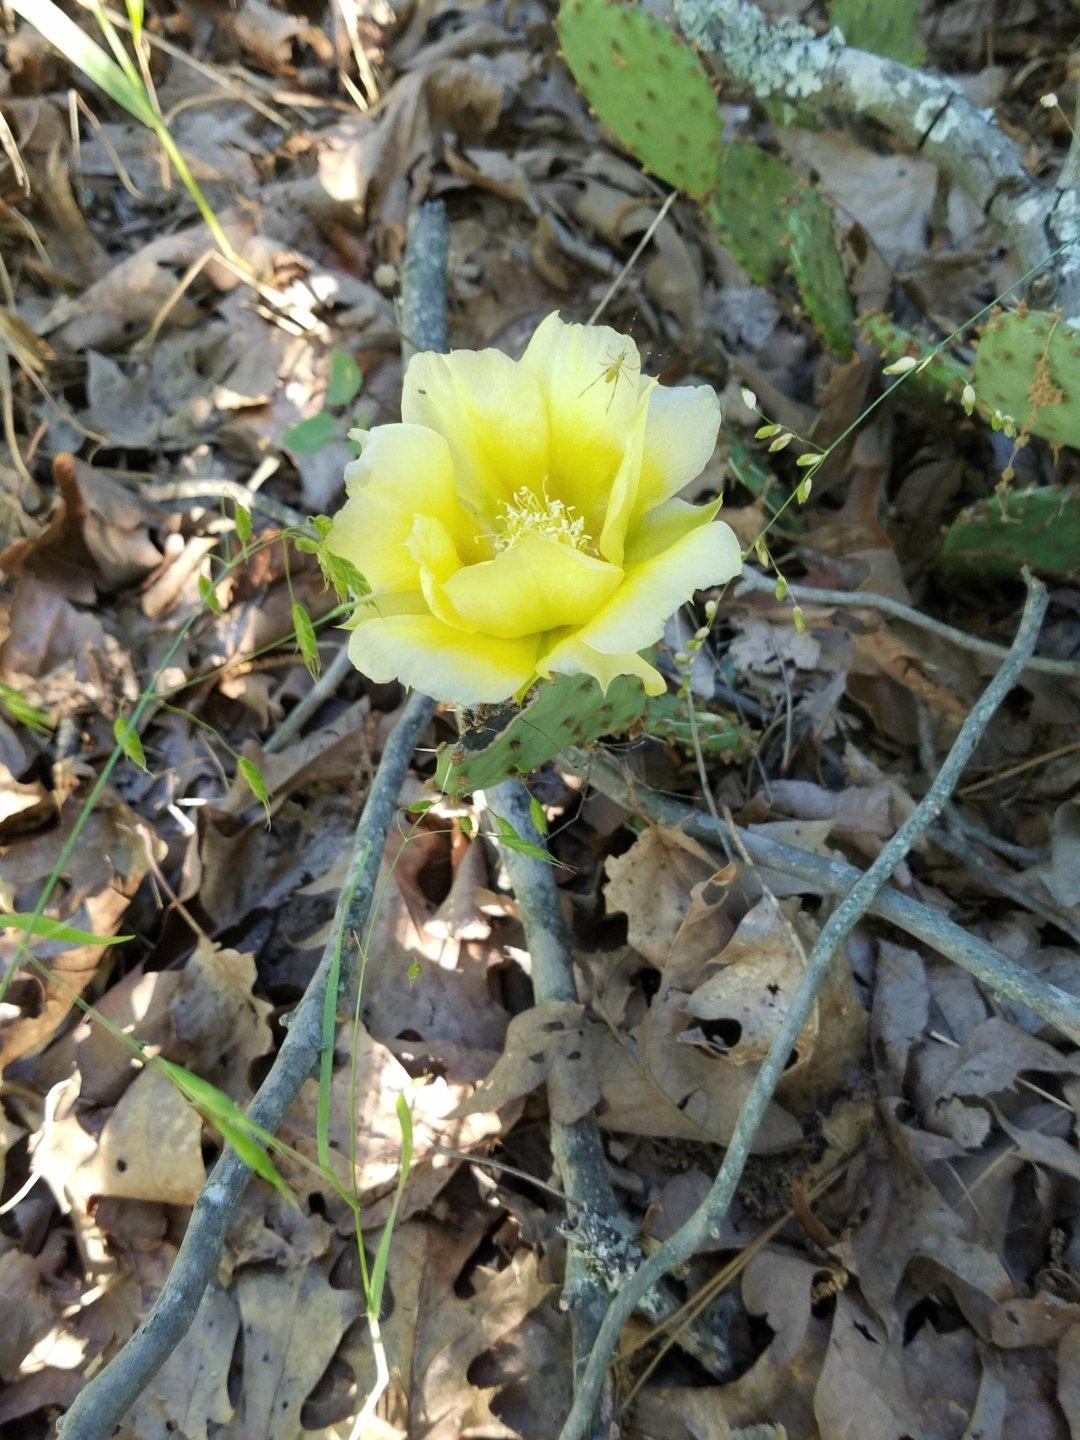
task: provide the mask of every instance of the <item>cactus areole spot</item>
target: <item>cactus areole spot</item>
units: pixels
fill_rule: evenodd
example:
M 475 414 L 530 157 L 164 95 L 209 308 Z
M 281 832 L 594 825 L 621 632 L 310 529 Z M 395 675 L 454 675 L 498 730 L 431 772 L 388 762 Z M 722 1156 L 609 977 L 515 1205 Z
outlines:
M 700 199 L 715 185 L 722 147 L 722 123 L 706 71 L 696 52 L 656 18 L 623 0 L 564 0 L 556 22 L 565 60 L 596 115 L 639 160 L 647 170 L 687 194 Z

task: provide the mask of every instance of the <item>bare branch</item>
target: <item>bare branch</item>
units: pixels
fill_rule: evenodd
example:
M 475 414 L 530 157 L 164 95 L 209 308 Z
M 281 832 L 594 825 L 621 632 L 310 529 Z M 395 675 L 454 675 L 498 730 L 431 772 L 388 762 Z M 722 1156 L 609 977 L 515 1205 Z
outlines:
M 953 792 L 990 719 L 1010 689 L 1033 650 L 1048 603 L 1044 586 L 1031 580 L 1027 605 L 1010 655 L 968 715 L 938 775 L 924 797 L 829 917 L 810 953 L 783 1020 L 743 1106 L 720 1169 L 704 1201 L 682 1227 L 654 1253 L 620 1289 L 605 1318 L 560 1440 L 581 1440 L 586 1433 L 623 1326 L 630 1317 L 639 1297 L 677 1266 L 689 1259 L 707 1239 L 718 1237 L 759 1128 L 791 1052 L 808 1017 L 836 949 L 870 907 L 881 888 L 921 834 L 932 824 Z
M 770 23 L 751 0 L 674 0 L 674 10 L 684 34 L 708 53 L 718 65 L 762 100 L 777 96 L 799 105 L 808 100 L 876 121 L 946 172 L 1002 230 L 1014 247 L 1024 269 L 1044 263 L 1062 246 L 1070 247 L 1057 257 L 1050 277 L 1054 295 L 1071 317 L 1080 315 L 1080 210 L 1075 185 L 1044 186 L 1027 172 L 1020 147 L 986 113 L 974 106 L 956 81 L 848 46 L 835 28 L 820 36 L 798 21 L 783 19 Z
M 938 636 L 954 646 L 995 659 L 999 664 L 1011 653 L 1007 648 L 953 627 L 893 598 L 871 593 L 828 589 L 796 584 L 788 584 L 785 594 L 801 604 L 872 609 Z M 1059 660 L 1049 657 L 1033 655 L 1026 663 L 1025 670 L 1080 680 L 1080 661 Z M 746 566 L 741 573 L 738 583 L 752 590 L 773 593 L 776 581 Z
M 207 1285 L 214 1276 L 230 1222 L 253 1173 L 232 1148 L 226 1147 L 196 1202 L 174 1264 L 147 1318 L 111 1362 L 81 1390 L 59 1426 L 63 1440 L 108 1440 L 135 1399 L 164 1364 L 190 1328 Z M 340 894 L 332 932 L 316 970 L 292 1016 L 278 1056 L 248 1109 L 249 1118 L 267 1131 L 276 1131 L 305 1081 L 317 1071 L 321 1051 L 324 998 L 338 936 L 366 929 L 390 825 L 411 756 L 436 707 L 434 700 L 414 692 L 387 741 L 354 836 L 349 876 Z M 424 205 L 410 231 L 410 242 L 425 245 L 425 264 L 405 267 L 406 281 L 434 288 L 434 292 L 413 303 L 406 292 L 405 308 L 414 318 L 413 339 L 421 346 L 445 345 L 445 270 L 434 262 L 440 256 L 444 268 L 447 245 L 447 222 L 442 205 Z M 340 983 L 346 994 L 352 981 L 351 947 L 342 947 Z

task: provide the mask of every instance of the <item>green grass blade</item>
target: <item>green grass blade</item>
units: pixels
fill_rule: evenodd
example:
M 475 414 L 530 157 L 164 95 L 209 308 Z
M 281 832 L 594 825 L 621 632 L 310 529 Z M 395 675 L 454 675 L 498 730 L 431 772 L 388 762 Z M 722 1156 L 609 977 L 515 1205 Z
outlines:
M 157 118 L 144 91 L 134 86 L 117 63 L 51 0 L 9 0 L 10 8 L 29 22 L 72 64 L 82 71 L 111 98 L 144 124 L 154 126 Z
M 24 931 L 28 939 L 33 937 L 66 942 L 74 946 L 95 945 L 107 946 L 126 942 L 136 937 L 129 935 L 119 935 L 103 936 L 68 925 L 41 914 L 6 913 L 0 915 L 0 927 Z
M 381 1312 L 382 1299 L 387 1271 L 390 1246 L 400 1204 L 411 1168 L 413 1152 L 413 1128 L 411 1111 L 403 1094 L 399 1095 L 396 1104 L 396 1112 L 402 1136 L 401 1160 L 398 1180 L 389 1214 L 381 1235 L 372 1267 L 368 1295 L 369 1312 L 377 1318 Z

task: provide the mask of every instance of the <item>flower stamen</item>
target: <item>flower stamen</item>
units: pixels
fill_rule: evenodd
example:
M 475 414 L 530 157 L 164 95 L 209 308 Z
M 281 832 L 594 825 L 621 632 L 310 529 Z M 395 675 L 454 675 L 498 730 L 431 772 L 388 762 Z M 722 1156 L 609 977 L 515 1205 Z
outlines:
M 585 531 L 585 518 L 564 502 L 547 496 L 546 484 L 539 495 L 526 487 L 520 487 L 504 505 L 505 516 L 499 520 L 500 532 L 492 538 L 496 551 L 508 550 L 518 546 L 529 534 L 536 534 L 576 550 L 587 550 L 591 548 L 591 540 Z

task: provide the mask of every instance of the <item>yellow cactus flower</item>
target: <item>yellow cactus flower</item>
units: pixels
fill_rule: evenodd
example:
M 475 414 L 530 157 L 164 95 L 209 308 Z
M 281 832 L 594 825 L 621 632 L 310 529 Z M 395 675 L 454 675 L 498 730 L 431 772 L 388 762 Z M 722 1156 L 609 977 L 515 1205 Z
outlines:
M 566 324 L 554 313 L 540 324 L 519 363 L 496 350 L 417 354 L 405 373 L 401 423 L 379 426 L 360 436 L 363 453 L 346 468 L 347 501 L 333 519 L 326 546 L 358 567 L 372 588 L 354 618 L 349 650 L 353 665 L 375 681 L 399 680 L 438 699 L 468 706 L 505 700 L 555 672 L 589 674 L 606 687 L 617 674 L 638 675 L 651 695 L 663 692 L 665 680 L 639 653 L 659 639 L 670 614 L 696 590 L 726 581 L 741 570 L 740 546 L 730 527 L 714 520 L 720 501 L 694 507 L 675 494 L 699 474 L 713 452 L 721 416 L 716 396 L 708 386 L 667 388 L 642 375 L 634 342 L 608 327 Z

